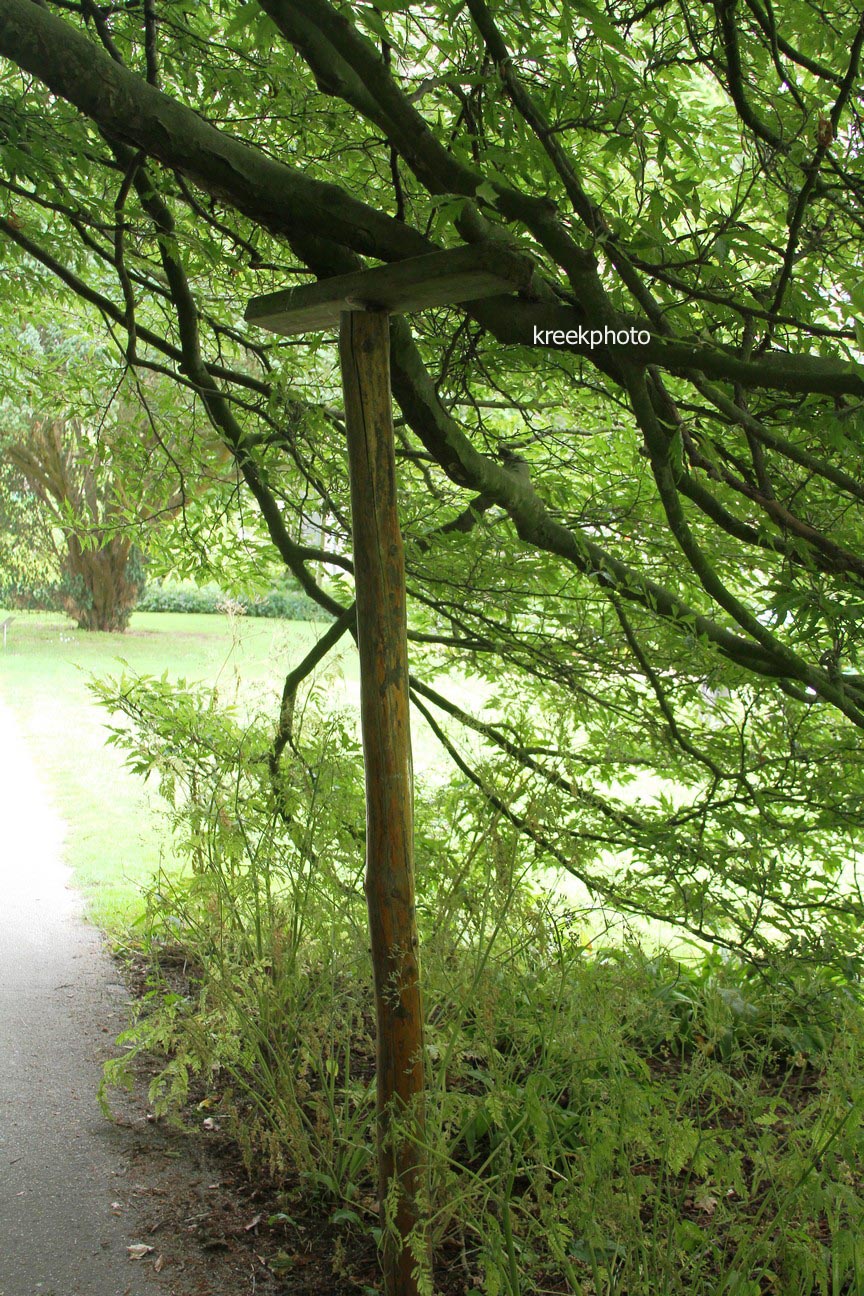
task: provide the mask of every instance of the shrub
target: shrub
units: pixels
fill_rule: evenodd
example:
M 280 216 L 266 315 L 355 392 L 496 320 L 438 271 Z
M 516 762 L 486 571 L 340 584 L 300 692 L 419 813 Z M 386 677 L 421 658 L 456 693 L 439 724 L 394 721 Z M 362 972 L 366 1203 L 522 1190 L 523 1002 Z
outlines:
M 256 597 L 228 595 L 214 584 L 197 586 L 190 584 L 154 581 L 148 583 L 138 602 L 138 610 L 149 612 L 195 613 L 219 613 L 232 606 L 248 616 L 279 618 L 291 620 L 313 620 L 320 615 L 318 608 L 298 587 L 275 587 L 265 595 Z
M 716 954 L 691 964 L 586 937 L 583 915 L 562 910 L 533 886 L 512 827 L 501 820 L 482 830 L 471 790 L 457 783 L 417 795 L 417 876 L 427 1022 L 427 1124 L 433 1241 L 440 1261 L 456 1267 L 443 1286 L 492 1296 L 565 1291 L 625 1296 L 760 1296 L 775 1293 L 851 1295 L 864 1291 L 864 1178 L 864 1014 L 851 986 L 804 965 L 752 968 Z M 362 880 L 364 785 L 352 719 L 318 716 L 312 699 L 276 773 L 270 763 L 272 732 L 215 706 L 213 696 L 160 681 L 127 680 L 98 687 L 103 700 L 126 718 L 115 734 L 141 774 L 156 773 L 171 809 L 174 847 L 188 871 L 159 878 L 150 893 L 145 949 L 150 961 L 150 995 L 126 1042 L 134 1049 L 158 1050 L 165 1058 L 150 1095 L 162 1111 L 179 1110 L 193 1096 L 230 1131 L 250 1164 L 315 1195 L 334 1225 L 376 1235 L 374 1143 L 374 1029 Z
M 59 612 L 64 610 L 66 593 L 62 585 L 58 583 L 14 582 L 0 585 L 0 606 L 17 610 Z

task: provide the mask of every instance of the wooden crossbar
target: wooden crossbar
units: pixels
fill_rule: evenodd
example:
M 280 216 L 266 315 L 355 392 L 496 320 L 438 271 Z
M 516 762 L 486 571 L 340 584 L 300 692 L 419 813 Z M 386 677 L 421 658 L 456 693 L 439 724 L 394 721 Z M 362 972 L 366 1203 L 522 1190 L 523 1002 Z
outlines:
M 337 324 L 342 313 L 372 309 L 385 310 L 390 313 L 409 313 L 432 307 L 510 294 L 527 288 L 534 268 L 530 258 L 494 243 L 489 242 L 436 252 L 251 298 L 245 316 L 247 322 L 284 335 L 324 329 Z

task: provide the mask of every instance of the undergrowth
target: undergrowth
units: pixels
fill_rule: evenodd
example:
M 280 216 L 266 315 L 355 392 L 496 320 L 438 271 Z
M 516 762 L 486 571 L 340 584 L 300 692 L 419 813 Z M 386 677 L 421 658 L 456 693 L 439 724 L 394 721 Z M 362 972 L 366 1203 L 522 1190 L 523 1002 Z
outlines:
M 781 962 L 757 967 L 706 953 L 686 964 L 628 941 L 588 941 L 578 913 L 557 910 L 522 871 L 519 842 L 507 822 L 484 820 L 467 789 L 448 786 L 418 797 L 417 866 L 427 1032 L 427 1130 L 436 1292 L 513 1296 L 565 1292 L 597 1296 L 864 1296 L 864 1017 L 854 988 L 817 969 Z M 266 723 L 243 723 L 192 691 L 151 679 L 101 686 L 102 699 L 128 719 L 115 733 L 141 774 L 156 773 L 171 811 L 173 848 L 189 865 L 181 880 L 167 872 L 155 880 L 137 942 L 147 959 L 148 985 L 137 1020 L 125 1037 L 127 1059 L 109 1066 L 108 1082 L 120 1082 L 136 1051 L 163 1058 L 150 1097 L 159 1113 L 182 1113 L 192 1097 L 233 1134 L 251 1172 L 301 1184 L 345 1234 L 344 1255 L 358 1234 L 378 1235 L 374 1145 L 374 1035 L 362 876 L 363 784 L 352 722 L 309 712 L 273 783 Z

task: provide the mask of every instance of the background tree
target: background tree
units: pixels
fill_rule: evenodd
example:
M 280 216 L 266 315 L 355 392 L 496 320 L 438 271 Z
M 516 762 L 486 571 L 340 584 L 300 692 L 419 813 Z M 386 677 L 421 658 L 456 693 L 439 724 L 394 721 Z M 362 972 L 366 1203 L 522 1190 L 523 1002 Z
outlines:
M 44 514 L 43 526 L 49 542 L 57 543 L 56 557 L 64 607 L 82 630 L 124 631 L 144 581 L 144 565 L 129 524 L 123 525 L 127 514 L 118 484 L 109 478 L 110 470 L 80 421 L 55 419 L 34 419 L 26 442 L 7 447 L 8 462 L 18 469 L 27 487 L 32 508 Z
M 0 362 L 7 389 L 18 397 L 3 401 L 0 447 L 8 541 L 3 576 L 6 598 L 14 602 L 47 601 L 64 608 L 83 630 L 124 631 L 145 580 L 144 547 L 153 557 L 156 574 L 218 572 L 226 517 L 237 486 L 224 473 L 225 451 L 204 434 L 189 397 L 156 373 L 137 377 L 107 351 L 80 310 L 69 316 L 62 332 L 52 323 L 43 300 L 30 309 L 25 327 L 8 326 L 0 334 Z M 195 441 L 195 483 L 189 486 L 185 459 L 190 439 Z

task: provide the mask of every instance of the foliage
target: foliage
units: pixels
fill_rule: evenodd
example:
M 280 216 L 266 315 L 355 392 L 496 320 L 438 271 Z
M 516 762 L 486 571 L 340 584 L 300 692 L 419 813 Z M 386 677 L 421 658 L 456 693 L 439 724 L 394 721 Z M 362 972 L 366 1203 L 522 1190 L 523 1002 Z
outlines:
M 55 607 L 59 606 L 58 573 L 56 558 L 52 548 L 45 543 L 44 528 L 24 479 L 5 458 L 0 457 L 0 601 L 5 606 L 21 606 L 20 600 Z
M 445 787 L 420 799 L 418 892 L 429 1006 L 427 1120 L 438 1288 L 503 1293 L 555 1290 L 676 1296 L 856 1292 L 864 1279 L 861 1249 L 864 1023 L 857 987 L 794 963 L 761 971 L 719 954 L 687 962 L 585 937 L 581 914 L 545 902 L 526 880 L 518 837 L 501 822 L 465 840 L 459 833 L 463 792 Z M 99 686 L 101 699 L 128 721 L 115 734 L 135 770 L 157 776 L 170 805 L 174 849 L 187 865 L 185 876 L 162 875 L 152 887 L 144 936 L 150 987 L 126 1045 L 164 1058 L 149 1095 L 156 1111 L 216 1120 L 241 1147 L 249 1164 L 299 1186 L 349 1235 L 377 1233 L 372 1154 L 374 1123 L 372 1010 L 363 901 L 355 848 L 363 820 L 361 777 L 353 727 L 309 701 L 277 788 L 271 784 L 267 728 L 217 708 L 210 693 L 129 677 Z M 119 1082 L 128 1060 L 108 1072 Z
M 457 776 L 435 826 L 455 825 L 454 860 L 477 859 L 455 958 L 484 959 L 495 867 L 571 872 L 595 906 L 660 922 L 764 969 L 786 957 L 852 980 L 858 974 L 864 682 L 861 670 L 862 167 L 862 8 L 851 0 L 642 5 L 630 0 L 424 0 L 422 4 L 347 5 L 326 0 L 227 0 L 191 7 L 167 0 L 120 6 L 4 0 L 0 8 L 0 222 L 7 298 L 20 312 L 60 292 L 100 317 L 125 381 L 167 380 L 179 395 L 184 453 L 162 436 L 158 451 L 185 503 L 216 476 L 217 517 L 191 503 L 177 576 L 210 575 L 226 588 L 265 583 L 277 558 L 334 623 L 286 682 L 275 734 L 260 732 L 233 783 L 255 800 L 256 776 L 295 787 L 299 688 L 322 654 L 355 628 L 344 417 L 330 337 L 272 340 L 242 322 L 251 294 L 475 243 L 522 260 L 523 290 L 390 321 L 390 351 L 411 611 L 414 701 Z M 498 1192 L 495 1209 L 480 1206 L 489 1292 L 531 1270 L 537 1218 L 556 1265 L 589 1264 L 592 1285 L 614 1288 L 621 1264 L 614 1230 L 599 1240 L 555 1202 L 558 1147 L 543 1132 L 558 1119 L 521 1073 L 502 1072 L 488 1046 L 481 1065 L 500 1079 L 481 1154 Z M 505 944 L 517 985 L 544 959 L 509 922 Z M 227 805 L 224 847 L 231 871 L 246 850 L 246 820 Z M 726 1286 L 751 1287 L 749 1252 L 737 1243 L 724 1256 Z M 444 1244 L 451 1200 L 471 1219 L 470 1173 L 440 1206 Z M 218 829 L 219 797 L 202 802 L 200 849 Z M 804 1179 L 791 1178 L 778 1199 L 791 1202 L 824 1160 L 817 1142 Z M 235 1070 L 259 1080 L 271 1064 L 264 1043 Z M 511 1193 L 530 1158 L 533 1196 L 522 1209 Z M 217 914 L 235 884 L 262 915 L 261 886 L 232 877 Z M 681 1264 L 685 1242 L 659 1225 L 666 1259 Z M 287 826 L 293 858 L 306 833 L 306 809 Z M 270 974 L 248 971 L 253 1009 Z M 472 707 L 458 705 L 452 677 L 467 678 Z M 496 961 L 491 951 L 476 985 L 482 1001 Z M 433 1130 L 429 1164 L 447 1166 Z M 777 1284 L 800 1282 L 781 1257 Z M 249 842 L 268 861 L 272 848 L 260 833 Z M 788 1237 L 813 1247 L 790 1215 Z M 188 730 L 183 698 L 171 723 Z M 567 1237 L 588 1240 L 571 1257 Z
M 24 578 L 17 581 L 9 581 L 7 568 L 7 581 L 0 586 L 0 607 L 32 611 L 52 611 L 56 612 L 64 610 L 64 590 L 58 582 L 49 580 L 50 573 L 46 572 L 41 580 L 36 573 L 31 570 Z

